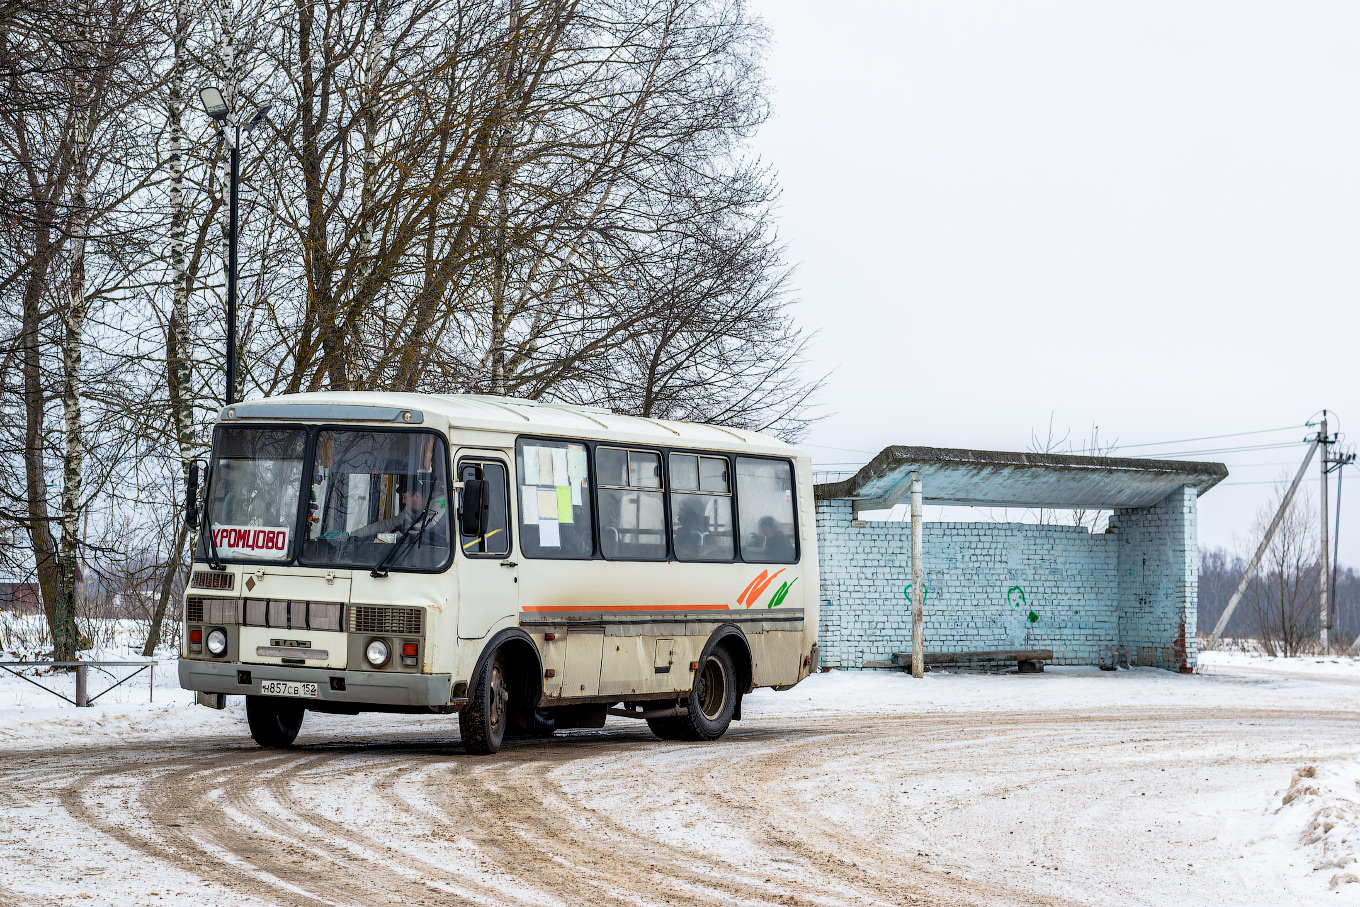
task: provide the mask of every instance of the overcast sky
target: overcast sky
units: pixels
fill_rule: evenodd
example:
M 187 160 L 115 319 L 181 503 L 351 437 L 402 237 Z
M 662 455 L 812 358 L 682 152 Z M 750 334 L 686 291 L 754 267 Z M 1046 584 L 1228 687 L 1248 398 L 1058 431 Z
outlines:
M 775 113 L 755 144 L 784 187 L 779 223 L 795 262 L 800 321 L 818 331 L 812 365 L 831 374 L 821 401 L 827 416 L 806 440 L 824 468 L 851 468 L 889 443 L 1023 450 L 1050 422 L 1084 443 L 1092 425 L 1126 445 L 1293 426 L 1291 430 L 1198 443 L 1125 449 L 1129 456 L 1300 441 L 1306 421 L 1325 405 L 1360 433 L 1354 347 L 1360 279 L 1360 2 L 958 2 L 752 0 L 773 33 L 768 75 Z M 1305 445 L 1203 456 L 1229 464 L 1231 476 L 1200 501 L 1200 545 L 1248 544 L 1251 518 L 1271 495 L 1270 481 L 1297 468 Z M 1360 563 L 1360 470 L 1348 468 L 1341 529 L 1342 562 Z

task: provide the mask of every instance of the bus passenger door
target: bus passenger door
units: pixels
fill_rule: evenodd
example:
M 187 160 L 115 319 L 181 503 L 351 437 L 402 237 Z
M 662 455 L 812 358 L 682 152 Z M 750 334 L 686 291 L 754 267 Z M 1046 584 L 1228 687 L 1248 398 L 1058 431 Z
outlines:
M 479 639 L 485 636 L 498 621 L 518 614 L 517 566 L 513 558 L 510 517 L 509 472 L 504 457 L 465 449 L 458 452 L 456 473 L 459 483 L 477 477 L 479 469 L 484 483 L 485 500 L 488 506 L 483 534 L 476 536 L 463 536 L 459 529 L 456 572 L 459 586 L 458 623 L 460 639 Z M 459 511 L 462 502 L 459 489 Z

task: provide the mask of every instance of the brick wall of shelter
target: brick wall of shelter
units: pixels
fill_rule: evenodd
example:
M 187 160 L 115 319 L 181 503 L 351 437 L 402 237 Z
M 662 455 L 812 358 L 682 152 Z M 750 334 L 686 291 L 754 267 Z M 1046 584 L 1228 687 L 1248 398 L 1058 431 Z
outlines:
M 926 651 L 1028 648 L 1052 648 L 1057 664 L 1139 663 L 1186 671 L 1194 665 L 1194 637 L 1182 628 L 1195 626 L 1195 490 L 1188 486 L 1154 507 L 1119 511 L 1110 519 L 1115 532 L 1094 535 L 1079 527 L 1009 523 L 948 522 L 923 524 Z M 875 521 L 854 527 L 850 500 L 818 500 L 817 511 L 822 606 L 819 631 L 823 665 L 856 668 L 870 661 L 888 661 L 894 652 L 910 651 L 910 606 L 903 592 L 910 581 L 910 523 Z
M 1194 633 L 1197 621 L 1197 495 L 1193 486 L 1184 486 L 1153 507 L 1115 511 L 1110 521 L 1118 541 L 1120 590 L 1119 609 L 1119 641 L 1129 662 L 1187 672 L 1193 670 L 1197 662 L 1197 643 Z

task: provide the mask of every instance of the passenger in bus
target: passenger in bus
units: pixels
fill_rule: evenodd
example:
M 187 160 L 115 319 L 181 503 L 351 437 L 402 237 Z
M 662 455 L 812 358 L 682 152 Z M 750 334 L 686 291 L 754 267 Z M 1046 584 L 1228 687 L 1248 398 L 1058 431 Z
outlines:
M 779 529 L 773 516 L 766 515 L 760 519 L 758 525 L 759 533 L 764 537 L 763 558 L 768 561 L 777 563 L 792 562 L 795 556 L 794 546 L 788 535 Z
M 692 560 L 702 556 L 704 541 L 710 533 L 709 519 L 706 512 L 704 501 L 694 497 L 685 496 L 685 500 L 677 507 L 674 541 L 676 553 L 681 559 Z
M 426 510 L 429 499 L 429 480 L 418 476 L 408 492 L 406 476 L 398 476 L 397 491 L 403 509 L 395 516 L 373 522 L 348 533 L 348 537 L 362 540 L 371 539 L 382 533 L 401 532 L 417 521 Z M 431 511 L 426 529 L 433 528 L 443 516 L 443 511 Z

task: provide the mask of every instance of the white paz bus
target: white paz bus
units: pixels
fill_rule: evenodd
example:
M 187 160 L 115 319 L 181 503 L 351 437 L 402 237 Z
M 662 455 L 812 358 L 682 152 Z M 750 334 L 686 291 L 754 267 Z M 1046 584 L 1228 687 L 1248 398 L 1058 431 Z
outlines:
M 742 695 L 758 687 L 789 688 L 817 668 L 818 573 L 810 462 L 806 454 L 776 439 L 743 430 L 618 415 L 601 409 L 493 397 L 365 393 L 286 395 L 225 407 L 215 429 L 192 573 L 186 590 L 180 680 L 202 703 L 221 708 L 227 695 L 244 695 L 251 734 L 262 747 L 288 747 L 299 731 L 305 712 L 458 713 L 462 740 L 470 753 L 495 753 L 506 736 L 548 734 L 555 728 L 601 727 L 609 714 L 640 718 L 662 739 L 713 740 L 741 717 Z M 189 519 L 198 520 L 192 488 Z

